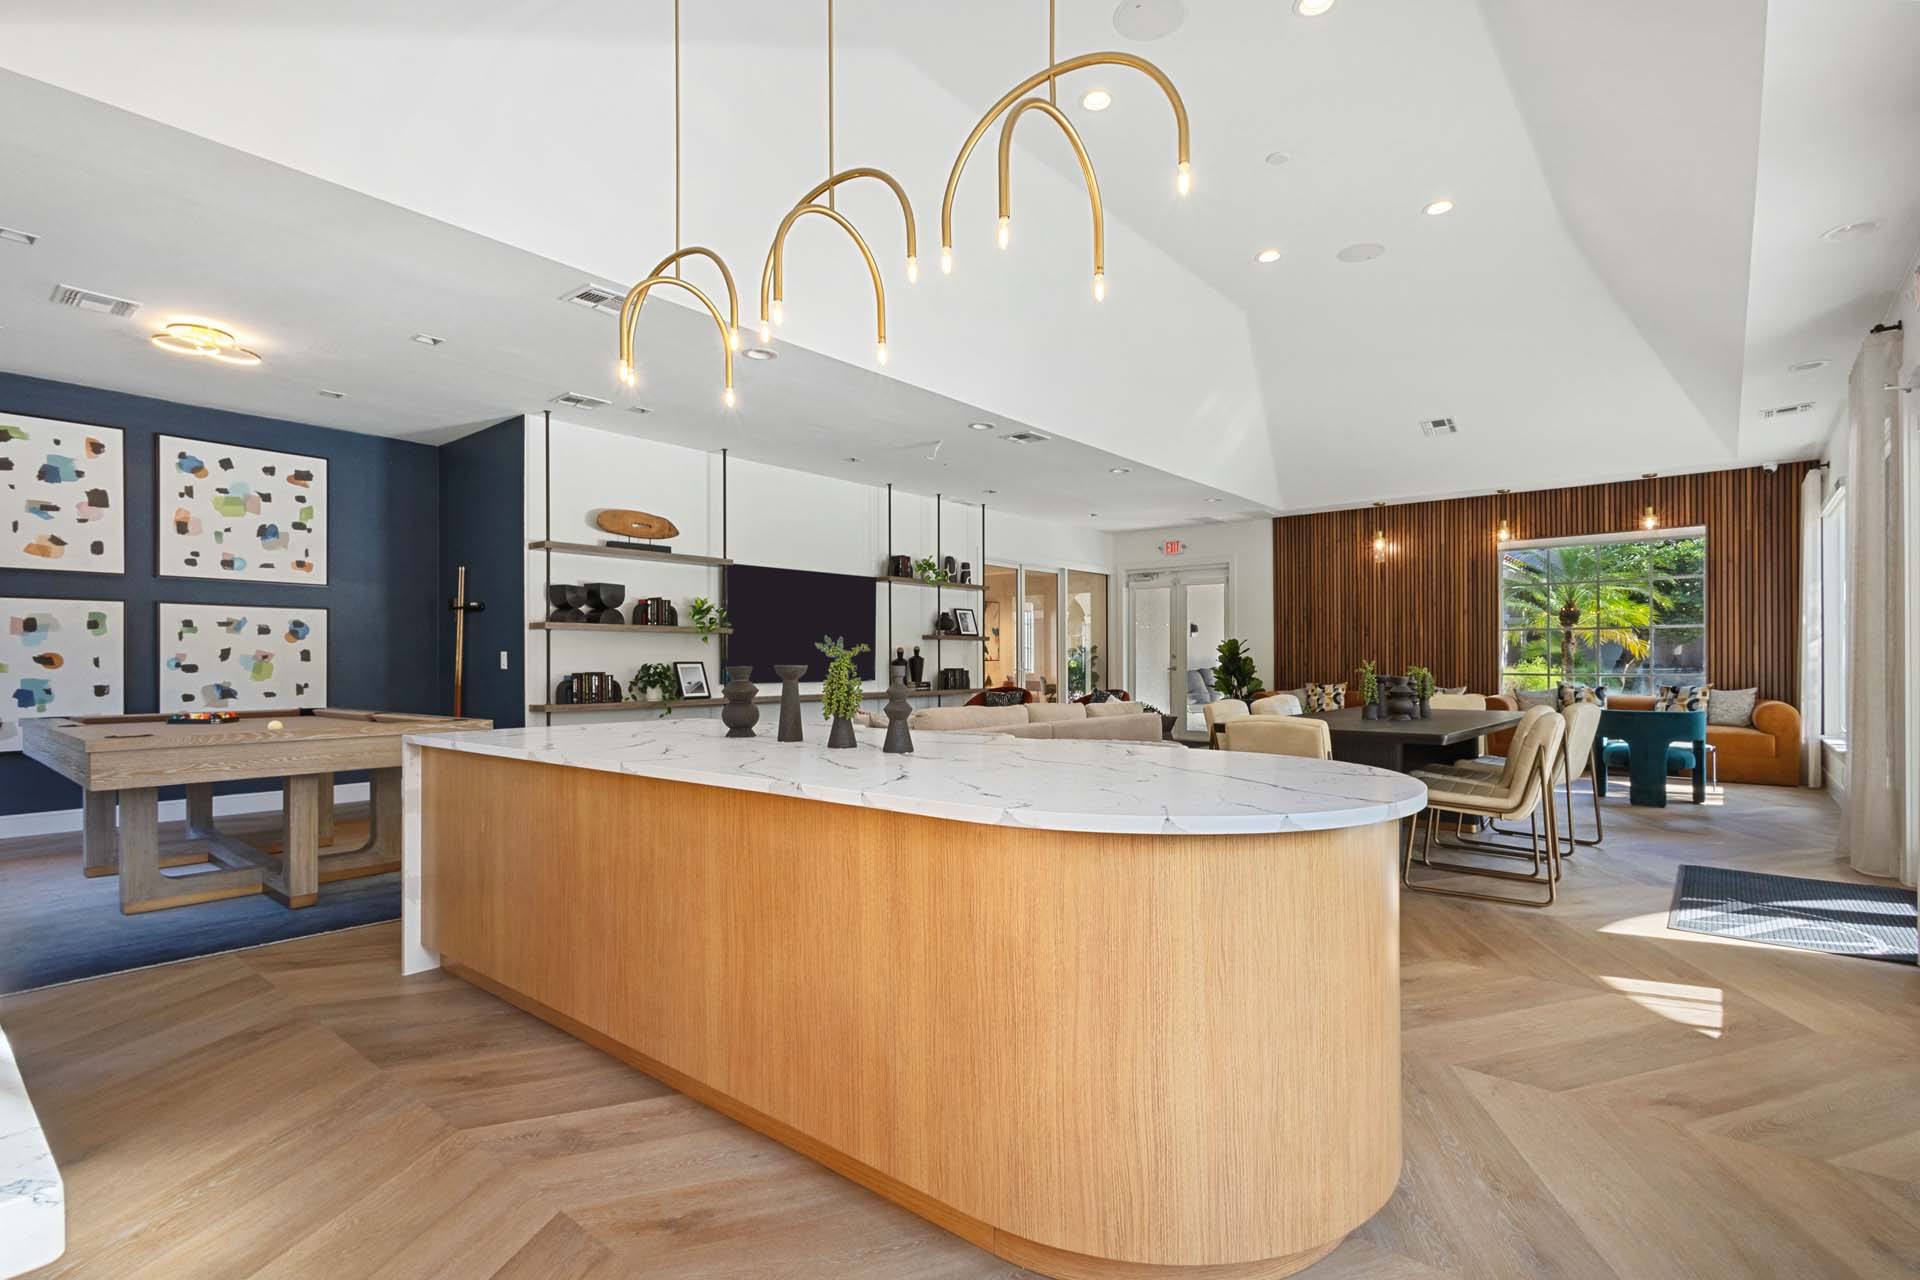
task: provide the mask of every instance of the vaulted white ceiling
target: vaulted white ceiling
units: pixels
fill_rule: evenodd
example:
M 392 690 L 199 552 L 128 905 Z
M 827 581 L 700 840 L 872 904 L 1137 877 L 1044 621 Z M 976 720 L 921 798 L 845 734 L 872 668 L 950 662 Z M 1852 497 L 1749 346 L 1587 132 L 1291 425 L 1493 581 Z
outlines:
M 921 281 L 906 284 L 898 212 L 878 189 L 842 198 L 882 259 L 889 299 L 890 380 L 927 394 L 900 446 L 964 431 L 943 406 L 975 407 L 1258 509 L 1301 509 L 1803 457 L 1824 433 L 1860 330 L 1878 316 L 1920 239 L 1920 169 L 1897 151 L 1920 124 L 1911 67 L 1920 51 L 1920 5 L 1908 0 L 1609 0 L 1341 0 L 1325 18 L 1300 19 L 1280 0 L 1131 0 L 1122 8 L 1185 8 L 1173 34 L 1137 43 L 1116 32 L 1109 0 L 1062 0 L 1059 51 L 1117 48 L 1151 58 L 1179 83 L 1193 118 L 1195 192 L 1173 193 L 1173 132 L 1164 101 L 1140 75 L 1104 68 L 1063 78 L 1059 97 L 1093 152 L 1108 210 L 1108 301 L 1091 300 L 1086 200 L 1064 144 L 1029 124 L 1015 148 L 1011 247 L 995 251 L 992 137 L 976 154 L 958 200 L 955 275 L 937 272 L 939 198 L 954 151 L 982 107 L 1045 60 L 1044 7 L 1035 0 L 838 0 L 838 163 L 882 165 L 906 182 L 919 214 Z M 132 0 L 10 13 L 0 65 L 506 245 L 549 267 L 620 285 L 638 277 L 673 244 L 669 0 L 556 0 L 541 4 L 205 2 L 159 10 Z M 823 0 L 685 4 L 684 234 L 725 254 L 750 297 L 778 215 L 824 172 Z M 443 281 L 478 331 L 527 334 L 516 376 L 613 398 L 610 323 L 562 310 L 533 265 L 491 281 Z M 822 221 L 794 236 L 783 344 L 867 385 L 873 349 L 871 301 L 857 257 Z M 719 357 L 691 335 L 669 364 L 647 369 L 650 394 L 692 407 L 717 391 Z M 235 322 L 300 327 L 270 306 L 271 292 L 304 283 L 271 277 L 219 304 Z M 374 327 L 415 300 L 372 292 L 312 320 Z M 328 228 L 235 200 L 225 218 L 325 241 Z M 33 190 L 59 192 L 59 137 L 41 137 Z M 338 346 L 348 334 L 275 331 L 297 382 L 294 350 Z M 1883 218 L 1878 234 L 1838 246 L 1818 240 L 1827 225 Z M 393 378 L 416 351 L 358 353 L 371 378 Z M 1757 412 L 1785 393 L 1823 410 L 1762 425 Z M 578 332 L 592 357 L 575 370 L 547 340 Z M 118 213 L 128 229 L 152 220 L 134 180 Z M 476 392 L 515 394 L 488 383 L 496 352 L 473 351 Z M 1383 257 L 1351 264 L 1334 255 L 1360 241 L 1385 245 Z M 474 269 L 486 254 L 424 254 L 448 270 Z M 288 252 L 283 272 L 326 270 L 325 256 Z M 1108 112 L 1082 110 L 1079 95 L 1097 85 L 1115 96 Z M 1454 417 L 1459 436 L 1424 438 L 1420 419 Z M 287 199 L 288 184 L 235 184 L 265 200 Z M 1787 376 L 1784 365 L 1826 354 L 1833 366 Z M 1444 218 L 1421 213 L 1440 197 L 1457 203 Z

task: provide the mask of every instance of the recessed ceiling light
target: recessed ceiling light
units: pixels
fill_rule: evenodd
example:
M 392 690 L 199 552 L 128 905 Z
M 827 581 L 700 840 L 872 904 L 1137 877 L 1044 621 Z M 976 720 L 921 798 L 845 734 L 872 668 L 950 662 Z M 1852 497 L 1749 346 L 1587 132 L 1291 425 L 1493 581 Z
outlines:
M 1122 466 L 1109 468 L 1110 474 L 1117 476 L 1131 474 L 1131 468 Z
M 413 342 L 431 347 L 436 347 L 443 344 L 445 340 L 438 337 L 422 333 L 416 333 L 410 338 Z
M 994 424 L 983 422 L 973 422 L 968 424 L 971 429 L 977 431 L 990 431 L 995 429 Z
M 754 347 L 743 352 L 745 358 L 758 361 L 770 361 L 778 358 L 778 353 L 771 349 L 763 347 Z
M 982 491 L 985 495 L 996 495 L 998 490 L 989 488 Z
M 1294 7 L 1296 14 L 1303 17 L 1316 17 L 1325 14 L 1334 6 L 1335 0 L 1296 0 Z
M 1256 255 L 1256 261 L 1262 264 L 1270 264 L 1277 261 L 1281 256 L 1281 250 L 1270 247 L 1260 250 Z
M 8 227 L 0 227 L 0 241 L 4 241 L 29 246 L 34 245 L 39 237 L 32 233 Z
M 1290 163 L 1291 154 L 1281 150 L 1275 150 L 1266 154 L 1263 161 L 1268 165 L 1277 167 Z
M 1363 242 L 1350 245 L 1340 250 L 1336 256 L 1341 262 L 1356 263 L 1374 260 L 1384 255 L 1387 247 L 1377 243 Z
M 1816 358 L 1795 363 L 1789 366 L 1789 372 L 1802 373 L 1811 372 L 1826 367 L 1831 364 L 1831 358 Z
M 1216 496 L 1210 496 L 1205 499 L 1205 502 L 1211 504 L 1217 504 L 1223 502 L 1223 498 Z
M 345 398 L 345 393 L 330 389 L 318 389 L 316 394 L 322 397 L 337 400 Z
M 651 411 L 649 407 L 640 405 L 628 405 L 626 411 L 641 415 L 649 414 Z
M 1454 211 L 1455 205 L 1452 200 L 1443 198 L 1432 202 L 1425 206 L 1423 212 L 1428 216 L 1441 216 Z
M 1093 518 L 1096 519 L 1100 517 L 1098 512 L 1089 512 L 1089 518 Z
M 844 459 L 848 463 L 857 463 L 862 462 L 860 458 L 856 456 L 849 456 Z
M 1821 239 L 1831 243 L 1846 242 L 1863 238 L 1876 232 L 1884 225 L 1884 219 L 1874 218 L 1843 224 L 1829 229 L 1822 234 Z
M 1105 111 L 1112 103 L 1112 96 L 1110 92 L 1104 89 L 1097 88 L 1088 91 L 1081 100 L 1081 104 L 1084 109 L 1091 112 Z

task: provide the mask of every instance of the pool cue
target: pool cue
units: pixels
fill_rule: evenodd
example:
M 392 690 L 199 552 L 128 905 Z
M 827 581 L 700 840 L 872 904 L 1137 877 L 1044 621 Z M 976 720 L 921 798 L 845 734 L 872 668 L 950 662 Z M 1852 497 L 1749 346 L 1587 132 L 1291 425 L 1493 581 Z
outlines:
M 456 614 L 456 629 L 453 674 L 453 714 L 455 718 L 462 716 L 463 708 L 464 654 L 466 617 L 469 613 L 483 611 L 485 607 L 484 602 L 468 600 L 466 596 L 467 567 L 462 565 L 457 568 L 456 590 L 447 607 Z

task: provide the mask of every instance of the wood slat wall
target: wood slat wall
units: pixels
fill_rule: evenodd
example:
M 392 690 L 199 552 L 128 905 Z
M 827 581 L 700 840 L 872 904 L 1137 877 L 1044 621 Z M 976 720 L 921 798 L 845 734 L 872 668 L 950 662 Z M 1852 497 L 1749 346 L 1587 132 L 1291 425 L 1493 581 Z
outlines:
M 1353 680 L 1356 664 L 1371 657 L 1383 671 L 1399 672 L 1415 662 L 1431 667 L 1439 683 L 1490 692 L 1499 690 L 1498 523 L 1505 514 L 1516 541 L 1638 531 L 1645 504 L 1653 502 L 1663 528 L 1707 527 L 1708 677 L 1718 688 L 1758 687 L 1762 697 L 1797 700 L 1800 569 L 1798 509 L 1801 479 L 1813 463 L 1798 461 L 1770 473 L 1760 467 L 1620 483 L 1275 518 L 1274 523 L 1275 688 L 1292 688 L 1308 681 Z M 1375 529 L 1384 529 L 1390 549 L 1385 564 L 1372 562 Z

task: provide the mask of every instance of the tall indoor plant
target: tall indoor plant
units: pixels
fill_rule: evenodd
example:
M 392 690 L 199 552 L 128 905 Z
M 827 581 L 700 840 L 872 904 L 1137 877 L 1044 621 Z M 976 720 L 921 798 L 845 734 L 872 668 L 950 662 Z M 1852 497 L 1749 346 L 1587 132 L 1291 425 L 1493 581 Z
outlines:
M 1214 671 L 1214 688 L 1224 697 L 1245 701 L 1263 689 L 1253 658 L 1242 641 L 1233 637 L 1222 641 L 1218 648 L 1218 659 Z

